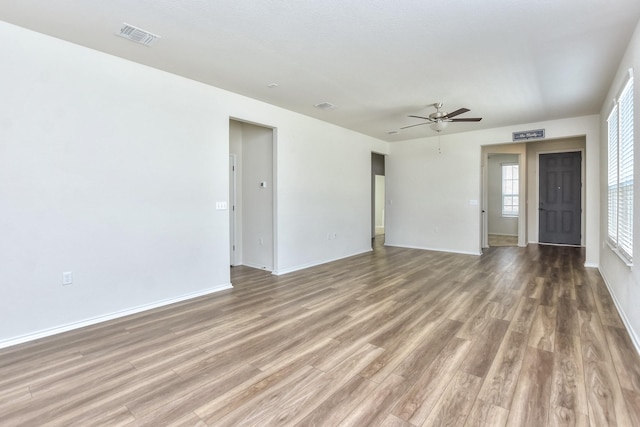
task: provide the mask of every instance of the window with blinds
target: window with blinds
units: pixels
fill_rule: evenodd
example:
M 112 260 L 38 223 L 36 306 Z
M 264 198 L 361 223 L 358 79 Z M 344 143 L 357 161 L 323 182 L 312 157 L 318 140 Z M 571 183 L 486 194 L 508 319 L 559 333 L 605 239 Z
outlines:
M 607 231 L 609 244 L 627 261 L 631 264 L 633 256 L 633 149 L 634 142 L 633 125 L 633 77 L 631 77 L 617 100 L 608 118 L 608 212 Z

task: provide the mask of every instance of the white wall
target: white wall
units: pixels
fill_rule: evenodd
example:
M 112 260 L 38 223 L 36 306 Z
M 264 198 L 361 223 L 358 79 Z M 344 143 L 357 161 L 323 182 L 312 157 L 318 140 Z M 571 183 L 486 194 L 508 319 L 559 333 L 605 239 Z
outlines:
M 603 105 L 600 116 L 600 133 L 601 137 L 600 150 L 600 174 L 601 190 L 600 197 L 601 205 L 600 215 L 601 243 L 603 248 L 600 253 L 599 268 L 609 288 L 634 341 L 636 347 L 640 352 L 640 295 L 640 271 L 637 267 L 640 244 L 640 201 L 637 188 L 634 200 L 634 224 L 633 222 L 635 260 L 633 268 L 627 267 L 619 257 L 605 244 L 607 236 L 607 118 L 610 113 L 613 99 L 617 97 L 628 77 L 628 68 L 634 68 L 634 137 L 636 142 L 634 150 L 634 183 L 640 183 L 640 144 L 636 143 L 640 140 L 640 23 L 639 23 L 619 67 Z
M 215 209 L 215 201 L 228 201 L 229 117 L 277 127 L 278 234 L 275 238 L 279 256 L 274 270 L 280 273 L 370 250 L 370 151 L 388 153 L 388 144 L 299 114 L 0 22 L 0 39 L 12 41 L 0 44 L 0 94 L 0 257 L 1 297 L 0 347 L 129 312 L 218 290 L 229 285 L 229 211 Z M 73 271 L 74 285 L 62 287 L 61 272 Z M 328 241 L 327 232 L 334 232 L 337 238 Z
M 371 228 L 371 151 L 384 152 L 387 143 L 376 148 L 371 148 L 371 138 L 353 133 L 347 142 L 340 134 L 345 131 L 327 123 L 318 122 L 311 133 L 300 128 L 291 129 L 292 133 L 285 133 L 285 129 L 278 128 L 278 194 L 277 198 L 278 220 L 278 257 L 281 263 L 275 267 L 275 272 L 280 274 L 318 264 L 325 261 L 371 250 L 370 232 Z M 293 141 L 297 140 L 304 144 L 282 144 L 285 137 Z
M 393 143 L 386 164 L 386 195 L 387 199 L 386 214 L 385 244 L 392 246 L 400 246 L 466 253 L 479 254 L 479 205 L 469 205 L 471 199 L 480 200 L 480 145 L 461 135 L 453 135 L 449 138 L 442 136 L 441 151 L 438 150 L 438 138 L 429 138 Z
M 514 236 L 518 236 L 518 217 L 506 217 L 502 215 L 502 165 L 506 163 L 513 163 L 517 164 L 520 156 L 512 154 L 490 154 L 487 162 L 488 186 L 488 203 L 487 207 L 488 223 L 488 233 L 492 234 Z M 519 197 L 526 197 L 522 193 Z
M 391 152 L 387 159 L 387 200 L 393 202 L 386 207 L 387 222 L 385 243 L 389 245 L 423 248 L 464 253 L 479 254 L 481 245 L 480 204 L 474 206 L 471 201 L 481 200 L 481 146 L 510 142 L 514 131 L 542 128 L 546 129 L 546 138 L 553 139 L 584 135 L 586 143 L 586 178 L 584 183 L 587 195 L 596 195 L 600 193 L 599 170 L 599 116 L 586 116 L 577 118 L 565 119 L 448 135 L 443 135 L 400 142 L 391 145 Z M 599 258 L 600 226 L 600 199 L 592 196 L 585 199 L 587 212 L 585 230 L 586 265 L 596 266 Z

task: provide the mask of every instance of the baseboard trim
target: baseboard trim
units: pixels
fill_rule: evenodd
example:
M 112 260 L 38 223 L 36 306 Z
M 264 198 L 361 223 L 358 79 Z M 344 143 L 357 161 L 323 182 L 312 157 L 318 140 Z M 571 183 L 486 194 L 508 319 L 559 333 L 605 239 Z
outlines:
M 0 349 L 28 342 L 69 331 L 123 317 L 184 301 L 215 293 L 224 290 L 232 288 L 231 282 L 201 291 L 151 303 L 112 313 L 83 320 L 28 334 L 2 341 L 0 341 Z
M 405 248 L 410 249 L 414 249 L 431 251 L 451 253 L 466 255 L 470 255 L 479 256 L 483 254 L 480 252 L 462 251 L 450 249 L 436 248 L 430 247 L 426 247 L 407 245 L 388 243 L 385 242 L 385 246 Z
M 611 296 L 617 311 L 620 316 L 634 346 L 639 355 L 640 353 L 640 339 L 636 334 L 630 323 L 615 294 L 613 291 L 607 278 L 600 268 L 598 266 L 598 270 Z
M 314 262 L 301 265 L 293 267 L 275 270 L 271 273 L 274 275 L 282 275 L 305 269 L 313 267 L 348 258 L 366 253 L 372 252 L 373 248 L 368 248 L 351 254 L 327 260 Z
M 241 263 L 243 264 L 238 264 L 240 265 L 248 267 L 265 271 L 270 272 L 272 271 L 272 269 L 258 264 L 248 263 Z

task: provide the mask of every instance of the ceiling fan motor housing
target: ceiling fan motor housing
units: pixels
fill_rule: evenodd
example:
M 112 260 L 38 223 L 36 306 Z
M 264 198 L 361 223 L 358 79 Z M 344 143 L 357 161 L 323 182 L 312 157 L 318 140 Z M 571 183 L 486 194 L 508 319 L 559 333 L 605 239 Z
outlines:
M 437 122 L 440 118 L 441 119 L 447 115 L 447 113 L 439 110 L 442 108 L 443 104 L 442 102 L 437 102 L 431 105 L 436 109 L 436 112 L 429 114 L 429 118 Z

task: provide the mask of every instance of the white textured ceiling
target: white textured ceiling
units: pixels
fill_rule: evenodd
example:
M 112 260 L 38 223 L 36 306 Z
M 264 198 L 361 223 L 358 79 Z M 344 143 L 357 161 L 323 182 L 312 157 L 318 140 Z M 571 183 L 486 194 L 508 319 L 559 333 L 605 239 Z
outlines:
M 445 132 L 450 133 L 598 113 L 622 55 L 640 17 L 640 0 L 297 0 L 0 0 L 1 20 L 274 104 L 388 141 L 414 138 L 436 134 L 427 126 L 418 126 L 390 136 L 387 131 L 420 122 L 406 116 L 433 112 L 427 105 L 441 100 L 449 112 L 465 106 L 472 111 L 459 117 L 484 117 L 480 123 L 451 123 Z M 115 36 L 123 22 L 143 28 L 162 37 L 153 47 L 142 46 Z M 339 108 L 323 111 L 312 106 L 326 100 Z M 266 87 L 277 82 L 278 88 Z

